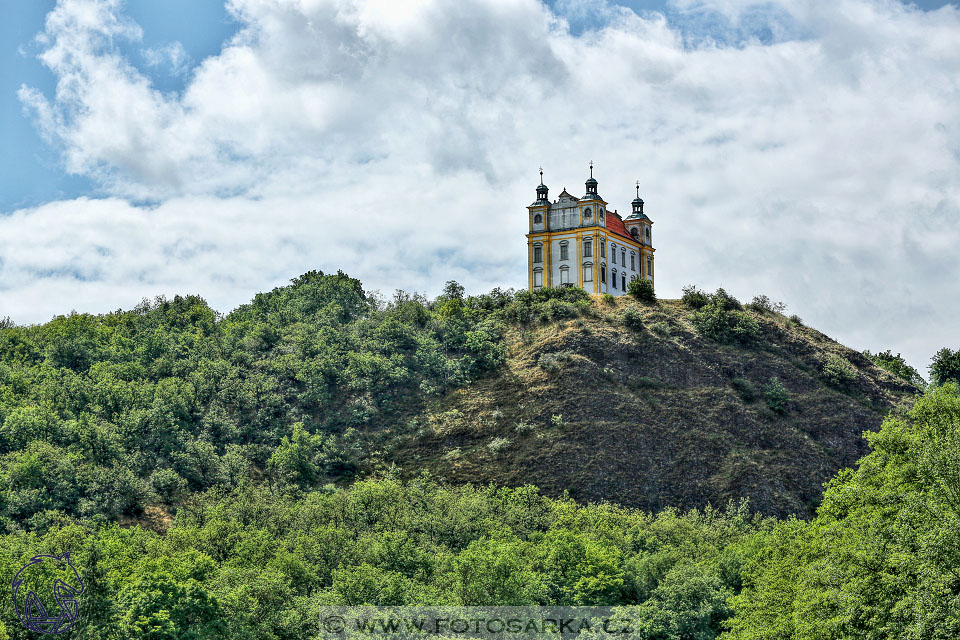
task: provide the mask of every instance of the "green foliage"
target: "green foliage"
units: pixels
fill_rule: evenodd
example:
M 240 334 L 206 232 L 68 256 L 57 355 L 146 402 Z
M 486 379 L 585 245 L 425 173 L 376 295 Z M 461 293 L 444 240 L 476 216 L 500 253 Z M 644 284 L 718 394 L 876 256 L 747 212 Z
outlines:
M 730 601 L 736 614 L 728 623 L 731 639 L 779 638 L 948 638 L 960 636 L 960 619 L 956 614 L 960 600 L 960 500 L 960 390 L 952 381 L 925 393 L 907 413 L 888 416 L 879 432 L 865 434 L 872 451 L 859 462 L 856 469 L 843 471 L 831 482 L 814 522 L 789 520 L 779 524 L 773 532 L 761 534 L 762 552 L 752 556 L 744 568 L 744 590 Z
M 929 368 L 931 384 L 935 386 L 943 385 L 951 381 L 960 385 L 960 349 L 954 351 L 948 348 L 942 348 L 933 357 Z
M 699 289 L 694 285 L 687 285 L 682 288 L 682 296 L 681 300 L 683 305 L 690 309 L 697 310 L 707 305 L 710 301 L 710 296 L 704 291 Z
M 764 397 L 767 407 L 774 412 L 782 414 L 786 412 L 789 408 L 791 398 L 787 389 L 777 377 L 772 377 L 763 388 Z
M 925 387 L 925 382 L 916 369 L 906 363 L 905 359 L 898 353 L 895 357 L 890 349 L 876 354 L 871 353 L 869 350 L 864 350 L 863 355 L 872 361 L 876 365 L 909 383 L 921 389 Z
M 604 293 L 601 297 L 603 303 L 610 306 L 614 306 L 616 303 L 616 297 L 608 293 Z
M 847 360 L 838 354 L 832 354 L 823 365 L 822 373 L 825 379 L 831 384 L 841 387 L 847 386 L 859 377 L 859 373 L 855 367 Z
M 640 331 L 644 328 L 643 317 L 642 313 L 634 305 L 625 307 L 618 315 L 619 322 L 628 328 L 634 331 Z
M 691 295 L 693 302 L 684 304 L 698 309 L 689 316 L 694 326 L 701 335 L 712 340 L 725 343 L 750 344 L 757 340 L 761 334 L 760 326 L 755 319 L 741 309 L 740 303 L 720 287 L 715 293 L 709 295 L 695 291 Z M 694 306 L 700 303 L 699 295 L 706 295 L 707 301 L 698 307 Z
M 649 279 L 644 278 L 632 279 L 628 284 L 627 292 L 637 300 L 646 303 L 656 303 L 656 297 L 653 284 Z
M 548 499 L 531 486 L 515 488 L 442 486 L 424 478 L 406 483 L 389 480 L 363 480 L 346 489 L 311 491 L 291 499 L 255 485 L 197 494 L 163 534 L 139 527 L 62 525 L 41 535 L 16 533 L 0 534 L 0 563 L 8 573 L 37 553 L 74 549 L 73 560 L 90 590 L 81 603 L 81 621 L 73 634 L 83 638 L 290 638 L 315 637 L 317 604 L 544 605 L 640 605 L 644 627 L 659 637 L 716 638 L 720 621 L 729 615 L 724 599 L 739 588 L 740 565 L 753 553 L 747 545 L 758 532 L 769 531 L 774 523 L 750 514 L 744 505 L 684 513 L 668 510 L 656 515 L 605 504 L 580 505 L 568 499 Z M 0 619 L 9 631 L 23 629 L 10 606 L 0 611 Z
M 772 313 L 783 314 L 786 310 L 786 305 L 782 302 L 773 302 L 767 295 L 761 294 L 754 297 L 747 307 L 754 311 L 761 313 Z
M 524 314 L 550 319 L 578 315 L 590 305 L 589 296 L 579 288 L 520 293 L 496 289 L 488 295 L 466 297 L 462 286 L 451 280 L 434 302 L 398 291 L 388 303 L 366 295 L 360 282 L 341 272 L 330 276 L 313 270 L 222 317 L 197 296 L 146 299 L 133 310 L 99 316 L 71 313 L 43 325 L 18 327 L 6 322 L 0 332 L 0 522 L 9 528 L 42 529 L 61 516 L 80 519 L 141 517 L 148 505 L 176 509 L 196 492 L 215 487 L 225 490 L 264 479 L 281 492 L 306 490 L 336 480 L 348 480 L 361 470 L 370 439 L 358 438 L 356 429 L 397 427 L 429 398 L 494 371 L 506 360 L 505 324 Z

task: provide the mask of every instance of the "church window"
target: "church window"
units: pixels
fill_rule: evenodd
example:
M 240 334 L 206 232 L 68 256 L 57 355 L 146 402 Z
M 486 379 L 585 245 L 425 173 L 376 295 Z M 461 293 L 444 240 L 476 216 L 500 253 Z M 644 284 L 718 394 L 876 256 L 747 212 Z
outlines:
M 632 227 L 630 231 L 631 236 L 636 239 L 638 236 L 638 230 L 636 227 Z
M 617 273 L 616 269 L 612 269 L 611 274 L 611 282 L 612 288 L 616 289 L 617 287 Z
M 635 253 L 631 252 L 630 259 L 631 257 L 631 267 L 630 267 L 632 271 L 635 271 L 636 269 L 635 261 L 636 257 Z
M 565 241 L 560 243 L 560 260 L 569 260 L 568 249 L 568 245 Z
M 535 271 L 533 275 L 534 287 L 543 287 L 543 271 Z
M 587 207 L 584 211 L 584 219 L 588 220 L 592 218 L 592 213 L 591 208 Z
M 653 260 L 650 256 L 647 259 L 647 273 L 648 277 L 653 275 Z
M 626 253 L 625 249 L 621 249 L 621 266 L 626 267 Z
M 592 257 L 592 240 L 585 240 L 583 246 L 583 257 Z
M 570 284 L 569 273 L 569 267 L 562 267 L 560 270 L 560 284 Z
M 624 272 L 621 276 L 622 280 L 622 290 L 625 291 L 627 290 L 626 277 L 626 276 Z
M 601 281 L 602 283 L 606 283 L 606 269 L 605 265 L 601 265 L 601 271 L 600 269 L 601 277 Z
M 604 211 L 601 209 L 599 213 L 599 221 L 602 225 L 604 222 Z
M 542 263 L 542 246 L 534 246 L 533 251 L 533 263 Z
M 583 278 L 584 282 L 592 282 L 592 263 L 585 263 L 583 266 Z
M 534 217 L 534 223 L 537 224 L 541 224 L 542 222 L 542 215 L 537 213 Z
M 600 245 L 600 254 L 601 258 L 607 257 L 606 256 L 606 248 L 605 241 L 601 240 Z
M 650 228 L 646 226 L 645 230 L 645 234 L 648 244 L 649 244 L 651 236 Z

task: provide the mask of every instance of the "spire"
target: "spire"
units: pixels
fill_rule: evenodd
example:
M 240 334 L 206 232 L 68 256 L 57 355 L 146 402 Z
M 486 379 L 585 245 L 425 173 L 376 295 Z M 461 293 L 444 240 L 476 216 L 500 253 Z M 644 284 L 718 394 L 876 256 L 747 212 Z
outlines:
M 636 183 L 636 198 L 632 202 L 633 210 L 632 214 L 643 214 L 643 209 L 644 201 L 640 198 L 639 191 L 640 181 L 639 183 L 639 179 Z
M 537 194 L 537 201 L 548 201 L 548 188 L 543 182 L 543 171 L 542 166 L 539 168 L 540 178 L 540 183 L 536 190 Z
M 590 172 L 590 176 L 586 182 L 586 192 L 585 199 L 595 198 L 599 198 L 597 191 L 598 182 L 593 176 L 593 161 L 591 160 L 589 164 Z

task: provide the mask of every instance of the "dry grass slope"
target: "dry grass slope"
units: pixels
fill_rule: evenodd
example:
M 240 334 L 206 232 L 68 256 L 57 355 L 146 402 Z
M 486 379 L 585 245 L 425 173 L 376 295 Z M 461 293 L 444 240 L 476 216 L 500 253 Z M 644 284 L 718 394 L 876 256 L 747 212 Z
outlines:
M 746 347 L 720 344 L 699 336 L 689 321 L 690 311 L 670 299 L 649 307 L 623 297 L 612 304 L 597 298 L 585 317 L 509 329 L 509 360 L 497 374 L 462 388 L 433 403 L 392 446 L 390 456 L 406 474 L 425 469 L 447 481 L 514 485 L 533 483 L 553 495 L 566 492 L 579 501 L 608 500 L 653 511 L 670 505 L 686 509 L 748 496 L 753 508 L 768 514 L 809 516 L 819 502 L 823 483 L 867 452 L 860 433 L 878 428 L 884 415 L 898 403 L 910 399 L 915 390 L 826 336 L 775 313 L 750 312 L 763 331 L 757 345 Z M 840 384 L 824 376 L 823 365 L 835 354 L 852 363 L 856 376 Z M 765 400 L 764 388 L 775 376 L 787 388 L 791 399 L 785 411 L 773 411 Z

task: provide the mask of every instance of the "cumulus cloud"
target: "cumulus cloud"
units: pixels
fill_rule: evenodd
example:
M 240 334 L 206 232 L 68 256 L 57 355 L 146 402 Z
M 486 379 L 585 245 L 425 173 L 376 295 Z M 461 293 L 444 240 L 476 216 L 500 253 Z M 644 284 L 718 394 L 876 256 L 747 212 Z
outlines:
M 553 11 L 535 0 L 419 0 L 401 5 L 385 0 L 230 0 L 228 7 L 241 27 L 220 53 L 193 66 L 183 92 L 163 95 L 115 46 L 119 40 L 138 42 L 142 29 L 123 18 L 120 0 L 60 0 L 41 35 L 41 59 L 59 80 L 54 97 L 24 86 L 20 98 L 47 139 L 62 149 L 67 170 L 98 178 L 107 198 L 53 203 L 0 218 L 0 314 L 36 322 L 71 307 L 95 311 L 134 304 L 142 295 L 196 291 L 224 309 L 309 268 L 344 269 L 373 288 L 438 291 L 446 279 L 457 278 L 474 290 L 525 285 L 525 212 L 542 163 L 554 196 L 563 186 L 578 194 L 589 159 L 596 161 L 601 194 L 616 208 L 627 208 L 637 178 L 655 225 L 659 290 L 670 297 L 685 283 L 727 287 L 745 298 L 762 291 L 783 299 L 808 322 L 859 348 L 902 350 L 919 366 L 940 346 L 960 342 L 956 327 L 960 198 L 960 135 L 957 122 L 960 14 L 950 6 L 929 14 L 886 0 L 842 0 L 836 3 L 675 2 L 669 15 L 634 12 L 602 0 L 565 0 Z M 571 33 L 568 22 L 594 16 L 594 28 Z

